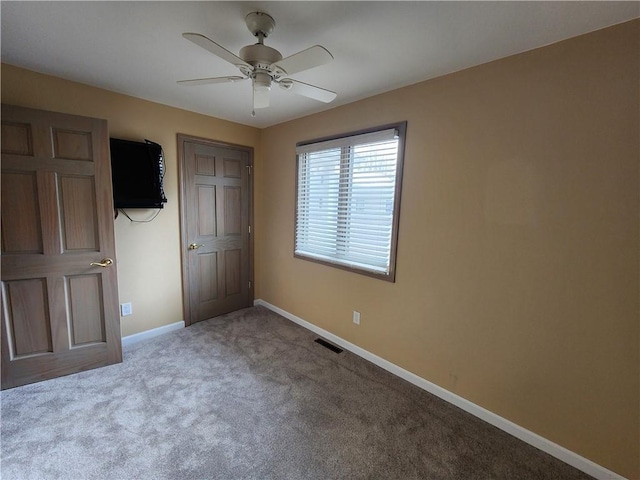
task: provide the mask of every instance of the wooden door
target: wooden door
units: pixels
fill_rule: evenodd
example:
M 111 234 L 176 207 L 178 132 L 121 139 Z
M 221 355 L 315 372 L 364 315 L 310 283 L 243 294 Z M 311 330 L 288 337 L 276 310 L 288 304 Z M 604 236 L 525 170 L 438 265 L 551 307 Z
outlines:
M 1 122 L 2 202 L 1 220 L 2 388 L 9 388 L 122 361 L 116 277 L 112 190 L 106 121 L 3 105 Z
M 185 309 L 185 321 L 187 325 L 252 305 L 251 250 L 250 222 L 251 212 L 251 149 L 225 145 L 206 140 L 178 135 L 180 171 L 182 248 L 183 252 L 183 282 Z

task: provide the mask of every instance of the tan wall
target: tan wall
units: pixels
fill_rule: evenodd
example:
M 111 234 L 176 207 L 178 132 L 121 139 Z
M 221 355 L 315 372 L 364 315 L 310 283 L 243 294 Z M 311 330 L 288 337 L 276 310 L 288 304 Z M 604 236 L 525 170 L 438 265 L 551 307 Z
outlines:
M 180 257 L 180 240 L 176 133 L 184 133 L 257 148 L 253 158 L 257 162 L 260 130 L 253 128 L 99 89 L 3 64 L 1 72 L 2 102 L 16 105 L 107 119 L 110 136 L 140 141 L 146 138 L 161 144 L 164 150 L 166 163 L 165 192 L 169 202 L 152 223 L 132 223 L 121 214 L 115 221 L 116 246 L 120 302 L 132 302 L 133 315 L 121 318 L 121 335 L 125 336 L 183 320 Z M 147 219 L 156 211 L 127 209 L 133 219 Z
M 639 305 L 639 23 L 635 21 L 266 129 L 263 133 L 263 163 L 258 166 L 257 215 L 259 223 L 256 245 L 259 251 L 256 298 L 262 298 L 561 445 L 629 478 L 640 478 L 639 453 L 640 410 Z M 404 120 L 408 123 L 396 283 L 390 283 L 293 258 L 295 142 Z M 351 323 L 352 309 L 363 313 L 360 327 Z

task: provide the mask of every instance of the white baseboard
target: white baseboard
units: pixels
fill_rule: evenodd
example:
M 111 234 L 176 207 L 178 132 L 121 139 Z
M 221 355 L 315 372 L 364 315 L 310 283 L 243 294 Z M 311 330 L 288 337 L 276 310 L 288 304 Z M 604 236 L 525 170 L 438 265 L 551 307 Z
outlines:
M 403 379 L 481 419 L 494 426 L 570 465 L 600 480 L 625 480 L 625 478 L 569 450 L 490 411 L 398 366 L 327 331 L 261 299 L 256 299 L 253 304 L 263 306 L 279 314 L 285 318 L 311 331 L 390 372 Z
M 185 321 L 179 321 L 174 323 L 166 325 L 142 332 L 124 337 L 122 337 L 122 347 L 127 346 L 138 342 L 147 339 L 155 337 L 159 335 L 184 328 L 185 328 Z

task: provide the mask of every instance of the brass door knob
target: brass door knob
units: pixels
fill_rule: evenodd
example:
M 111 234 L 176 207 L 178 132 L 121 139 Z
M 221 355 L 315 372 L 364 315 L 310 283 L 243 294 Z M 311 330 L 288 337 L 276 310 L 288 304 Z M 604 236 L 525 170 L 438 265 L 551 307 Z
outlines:
M 203 244 L 201 244 L 191 243 L 188 248 L 190 249 L 188 250 L 196 250 L 201 247 L 205 245 Z
M 110 258 L 106 258 L 99 262 L 92 262 L 91 261 L 90 266 L 99 266 L 105 268 L 110 266 L 113 264 L 113 260 Z

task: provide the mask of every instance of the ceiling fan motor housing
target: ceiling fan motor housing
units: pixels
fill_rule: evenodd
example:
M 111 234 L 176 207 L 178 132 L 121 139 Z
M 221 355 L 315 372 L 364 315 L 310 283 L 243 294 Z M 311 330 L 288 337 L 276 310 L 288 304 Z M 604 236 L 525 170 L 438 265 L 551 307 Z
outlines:
M 282 59 L 282 55 L 277 50 L 262 44 L 256 44 L 243 47 L 240 51 L 240 58 L 255 68 L 269 71 L 272 64 Z

